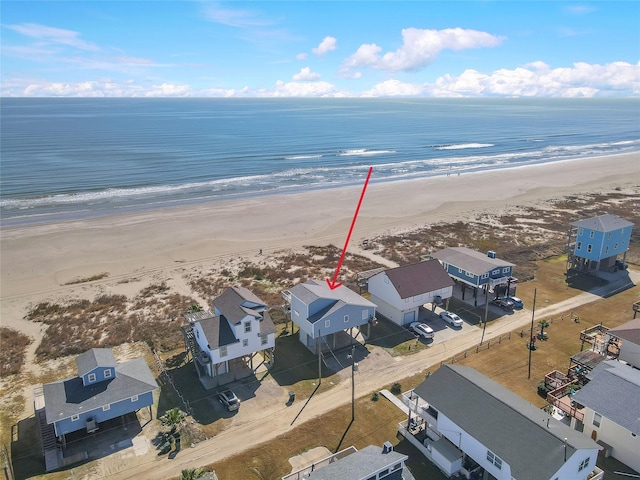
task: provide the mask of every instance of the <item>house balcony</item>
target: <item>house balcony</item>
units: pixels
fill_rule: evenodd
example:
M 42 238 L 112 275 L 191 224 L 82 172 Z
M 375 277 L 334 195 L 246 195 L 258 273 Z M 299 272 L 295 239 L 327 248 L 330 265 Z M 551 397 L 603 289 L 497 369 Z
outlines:
M 437 412 L 425 401 L 411 390 L 402 394 L 401 400 L 409 409 L 413 413 L 420 417 L 430 425 L 437 425 Z
M 549 391 L 555 390 L 559 388 L 572 382 L 572 379 L 568 376 L 557 370 L 553 370 L 553 371 L 545 375 L 545 381 L 544 379 L 546 389 Z
M 575 418 L 580 422 L 584 422 L 585 408 L 573 401 L 571 397 L 575 392 L 573 384 L 566 384 L 547 393 L 546 402 L 554 406 L 565 414 Z

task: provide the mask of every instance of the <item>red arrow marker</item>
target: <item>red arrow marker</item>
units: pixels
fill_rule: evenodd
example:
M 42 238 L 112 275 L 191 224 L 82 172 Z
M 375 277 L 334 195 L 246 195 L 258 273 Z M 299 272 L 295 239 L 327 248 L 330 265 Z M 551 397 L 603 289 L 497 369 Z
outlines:
M 353 231 L 358 214 L 367 188 L 370 177 L 372 173 L 373 167 L 370 167 L 368 173 L 356 210 L 351 224 L 350 229 L 345 242 L 342 253 L 337 266 L 333 279 L 331 281 L 328 277 L 326 281 L 330 289 L 332 290 L 340 286 L 342 284 L 336 282 L 346 253 L 347 247 L 349 243 L 351 235 Z

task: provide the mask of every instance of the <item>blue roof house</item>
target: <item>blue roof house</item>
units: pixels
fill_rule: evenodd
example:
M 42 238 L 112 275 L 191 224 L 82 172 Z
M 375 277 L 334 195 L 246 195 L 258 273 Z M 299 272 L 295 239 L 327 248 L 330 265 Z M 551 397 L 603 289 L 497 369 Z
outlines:
M 571 227 L 568 236 L 568 268 L 584 271 L 608 271 L 617 269 L 617 257 L 621 254 L 623 263 L 629 246 L 633 224 L 630 222 L 610 214 L 602 215 L 570 223 Z
M 311 279 L 297 285 L 281 294 L 290 305 L 291 319 L 299 328 L 299 339 L 312 353 L 319 354 L 319 349 L 335 348 L 338 337 L 346 331 L 355 327 L 359 328 L 373 321 L 376 311 L 376 305 L 343 285 L 331 290 L 326 282 Z
M 497 291 L 496 287 L 500 287 L 510 289 L 510 283 L 514 281 L 512 276 L 515 265 L 509 262 L 499 259 L 494 251 L 490 251 L 486 254 L 464 247 L 449 247 L 431 254 L 432 258 L 438 259 L 450 277 L 462 287 L 462 297 L 464 301 L 466 287 L 473 288 L 474 305 L 478 306 L 478 290 L 482 289 L 487 295 L 490 290 Z
M 76 360 L 78 376 L 43 385 L 44 408 L 47 424 L 53 424 L 56 437 L 62 437 L 66 434 L 85 429 L 89 432 L 97 430 L 100 423 L 153 405 L 153 392 L 158 386 L 153 375 L 144 359 L 140 358 L 121 363 L 117 363 L 110 348 L 94 348 L 78 356 Z

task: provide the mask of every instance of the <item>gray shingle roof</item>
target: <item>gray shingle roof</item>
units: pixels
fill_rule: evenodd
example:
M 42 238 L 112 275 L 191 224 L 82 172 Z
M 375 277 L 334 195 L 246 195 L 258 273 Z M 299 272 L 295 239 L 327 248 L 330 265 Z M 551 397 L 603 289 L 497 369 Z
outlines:
M 109 405 L 136 395 L 141 395 L 158 388 L 155 378 L 144 360 L 140 358 L 120 364 L 115 364 L 116 372 L 116 377 L 111 379 L 84 386 L 80 377 L 75 377 L 42 385 L 45 401 L 46 419 L 49 424 L 68 418 L 75 414 L 79 414 Z
M 235 324 L 237 324 L 248 315 L 258 318 L 261 316 L 255 309 L 262 310 L 266 308 L 266 304 L 250 291 L 243 287 L 235 286 L 226 289 L 221 295 L 214 299 L 213 304 L 228 320 Z
M 454 282 L 444 269 L 439 261 L 434 259 L 386 270 L 385 273 L 402 299 L 409 298 L 418 295 L 454 286 Z
M 521 480 L 537 480 L 550 477 L 564 464 L 564 439 L 567 438 L 567 459 L 579 448 L 600 449 L 598 445 L 588 437 L 568 427 L 499 384 L 470 367 L 445 364 L 413 391 L 499 457 L 510 465 L 512 477 Z
M 110 348 L 93 348 L 79 355 L 76 359 L 76 363 L 79 375 L 82 376 L 90 372 L 99 366 L 104 367 L 114 367 L 117 363 Z
M 571 222 L 570 225 L 600 232 L 606 232 L 613 231 L 635 225 L 633 223 L 610 214 L 606 214 L 578 221 Z
M 217 316 L 212 312 L 209 311 L 205 312 L 200 312 L 199 319 L 194 321 L 201 325 L 203 331 L 210 349 L 215 349 L 221 346 L 229 345 L 234 343 L 239 342 L 228 322 L 224 316 Z
M 575 401 L 590 408 L 601 415 L 635 434 L 640 436 L 640 370 L 613 360 L 609 360 L 602 363 L 589 373 L 590 382 L 575 393 L 573 397 Z
M 511 267 L 516 266 L 509 262 L 496 258 L 491 258 L 486 254 L 464 247 L 450 247 L 431 254 L 432 257 L 456 267 L 461 268 L 466 271 L 479 275 L 489 272 L 498 267 Z
M 260 323 L 260 334 L 265 335 L 273 333 L 276 333 L 277 330 L 269 313 L 265 311 L 262 319 Z
M 617 327 L 609 329 L 607 333 L 609 333 L 625 341 L 628 341 L 637 345 L 640 345 L 640 318 L 636 318 Z
M 390 467 L 407 459 L 407 455 L 402 454 L 393 450 L 383 454 L 382 448 L 377 446 L 370 445 L 358 451 L 340 459 L 326 466 L 317 469 L 310 473 L 307 478 L 310 480 L 365 480 L 372 474 L 386 467 Z M 405 480 L 413 480 L 414 478 L 405 467 L 404 474 Z M 399 474 L 395 476 L 384 477 L 390 480 L 403 479 Z

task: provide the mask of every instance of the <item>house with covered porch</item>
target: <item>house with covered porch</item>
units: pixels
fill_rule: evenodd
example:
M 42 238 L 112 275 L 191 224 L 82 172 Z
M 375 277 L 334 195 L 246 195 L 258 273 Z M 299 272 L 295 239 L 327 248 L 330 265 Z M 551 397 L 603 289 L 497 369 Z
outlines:
M 365 326 L 369 327 L 375 318 L 376 310 L 376 305 L 343 285 L 333 289 L 328 286 L 327 282 L 311 279 L 299 284 L 281 293 L 287 303 L 286 308 L 291 317 L 291 321 L 299 327 L 299 339 L 313 354 L 318 354 L 325 349 L 334 349 L 339 346 L 340 338 L 346 338 L 349 343 L 353 337 L 353 328 L 360 330 Z M 368 335 L 368 329 L 363 334 Z
M 444 364 L 417 387 L 403 394 L 403 402 L 408 408 L 408 419 L 399 424 L 399 433 L 448 476 L 459 474 L 481 478 L 494 478 L 500 480 L 585 480 L 589 478 L 603 478 L 596 466 L 599 445 L 587 436 L 567 426 L 471 367 Z
M 489 292 L 502 292 L 506 295 L 512 294 L 511 290 L 516 281 L 513 277 L 514 264 L 497 258 L 496 252 L 490 250 L 486 254 L 464 247 L 449 247 L 431 254 L 430 257 L 439 260 L 445 270 L 454 281 L 462 287 L 462 300 L 465 300 L 466 290 L 471 289 L 473 297 L 474 306 L 478 306 L 479 299 L 482 305 L 488 297 Z
M 276 328 L 267 310 L 267 305 L 248 289 L 238 286 L 228 288 L 212 302 L 213 310 L 194 312 L 184 315 L 188 323 L 182 329 L 187 349 L 191 352 L 198 375 L 205 388 L 211 388 L 251 374 L 254 370 L 254 356 L 260 352 L 263 358 L 259 359 L 270 365 L 274 362 L 275 339 Z

